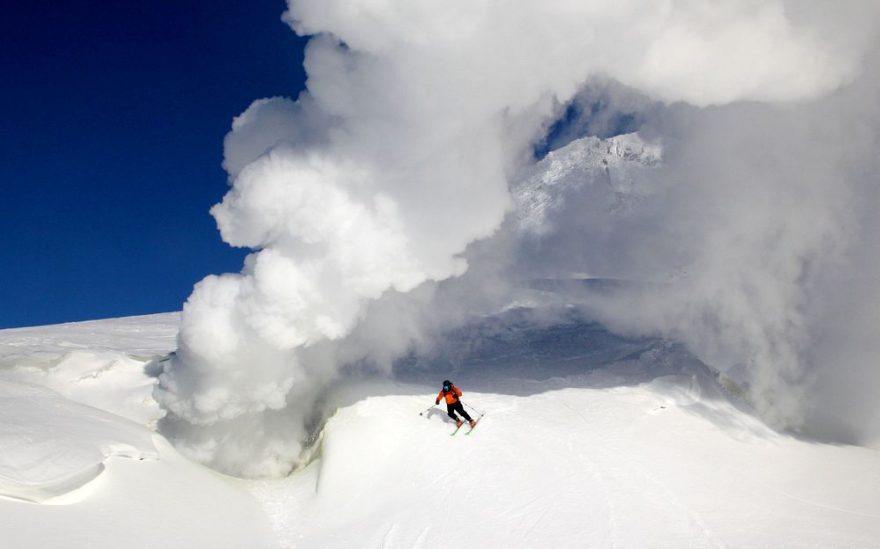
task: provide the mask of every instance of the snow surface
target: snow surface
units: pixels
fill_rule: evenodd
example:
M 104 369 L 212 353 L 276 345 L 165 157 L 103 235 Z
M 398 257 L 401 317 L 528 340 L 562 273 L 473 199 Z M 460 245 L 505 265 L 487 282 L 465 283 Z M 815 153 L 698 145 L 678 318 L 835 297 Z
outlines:
M 94 479 L 103 469 L 103 461 L 109 456 L 122 456 L 140 459 L 153 459 L 157 457 L 150 432 L 137 425 L 117 416 L 67 400 L 51 390 L 36 386 L 0 381 L 0 415 L 4 420 L 0 427 L 0 493 L 27 500 L 40 501 L 69 492 Z
M 607 383 L 607 373 L 582 380 L 587 387 L 550 389 L 527 396 L 491 393 L 465 393 L 464 400 L 489 411 L 471 436 L 447 436 L 453 429 L 436 410 L 428 419 L 413 414 L 426 400 L 417 387 L 385 388 L 399 394 L 369 397 L 341 410 L 330 420 L 324 435 L 321 459 L 286 481 L 262 484 L 258 490 L 286 547 L 429 547 L 441 544 L 474 547 L 874 547 L 879 541 L 877 454 L 869 450 L 818 445 L 775 434 L 723 401 L 704 400 L 692 376 L 668 376 L 647 384 L 606 389 L 588 387 Z
M 168 314 L 0 331 L 0 486 L 0 525 L 3 549 L 35 548 L 198 547 L 276 547 L 267 519 L 241 482 L 229 479 L 183 459 L 153 428 L 161 413 L 151 396 L 158 361 L 174 349 L 179 314 Z
M 880 547 L 880 453 L 875 449 L 825 444 L 771 431 L 717 384 L 714 373 L 679 346 L 658 340 L 621 338 L 576 315 L 544 324 L 522 310 L 513 309 L 491 318 L 479 319 L 439 342 L 433 354 L 399 362 L 393 379 L 349 378 L 331 389 L 324 400 L 327 419 L 306 466 L 286 478 L 246 481 L 225 477 L 184 459 L 153 429 L 158 409 L 149 397 L 158 361 L 173 349 L 176 314 L 0 332 L 0 504 L 3 548 L 102 547 L 302 547 L 306 548 L 435 547 Z M 486 413 L 473 434 L 449 436 L 453 428 L 441 407 L 430 407 L 442 377 L 450 377 L 462 388 L 468 408 Z
M 546 234 L 552 230 L 551 213 L 565 206 L 567 195 L 586 185 L 604 184 L 608 190 L 600 195 L 614 200 L 607 208 L 614 210 L 626 209 L 628 203 L 638 199 L 645 191 L 646 174 L 661 163 L 662 149 L 661 145 L 644 142 L 636 132 L 603 139 L 590 136 L 577 139 L 558 149 L 551 151 L 540 161 L 528 166 L 516 179 L 511 190 L 516 206 L 516 216 L 522 230 L 539 234 Z
M 0 330 L 0 380 L 14 381 L 45 386 L 76 402 L 93 406 L 153 427 L 163 414 L 151 396 L 160 361 L 176 348 L 176 339 L 180 314 L 168 313 L 118 319 L 64 324 L 46 327 Z

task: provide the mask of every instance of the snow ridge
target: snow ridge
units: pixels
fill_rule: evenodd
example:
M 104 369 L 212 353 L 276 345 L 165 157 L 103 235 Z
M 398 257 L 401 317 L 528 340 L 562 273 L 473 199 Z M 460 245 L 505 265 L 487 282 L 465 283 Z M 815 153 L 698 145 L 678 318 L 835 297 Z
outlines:
M 617 199 L 614 208 L 624 208 L 627 201 L 634 200 L 645 192 L 644 174 L 662 163 L 662 149 L 661 145 L 645 142 L 636 132 L 603 139 L 590 136 L 581 138 L 549 153 L 540 161 L 524 169 L 513 184 L 511 190 L 515 203 L 519 230 L 540 235 L 551 231 L 547 221 L 555 210 L 561 208 L 569 194 L 586 185 L 597 184 L 606 184 Z

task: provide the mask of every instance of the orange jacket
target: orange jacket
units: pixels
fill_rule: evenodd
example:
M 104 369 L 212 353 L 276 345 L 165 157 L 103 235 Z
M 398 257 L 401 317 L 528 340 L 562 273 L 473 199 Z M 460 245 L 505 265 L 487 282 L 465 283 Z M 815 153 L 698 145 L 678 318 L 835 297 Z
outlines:
M 445 398 L 447 404 L 454 404 L 459 401 L 458 397 L 462 396 L 462 393 L 454 384 L 449 392 L 441 390 L 436 400 L 437 404 L 443 398 Z

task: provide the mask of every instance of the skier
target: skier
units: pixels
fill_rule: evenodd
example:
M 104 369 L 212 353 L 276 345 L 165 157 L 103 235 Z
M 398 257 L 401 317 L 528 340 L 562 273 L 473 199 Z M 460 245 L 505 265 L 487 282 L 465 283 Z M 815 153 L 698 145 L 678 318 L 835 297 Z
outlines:
M 445 399 L 447 406 L 447 410 L 448 414 L 456 423 L 457 428 L 460 428 L 463 421 L 456 416 L 456 411 L 467 420 L 472 429 L 477 423 L 472 419 L 464 409 L 462 403 L 459 398 L 463 393 L 448 380 L 444 380 L 442 388 L 435 401 L 435 405 L 439 404 L 441 398 Z

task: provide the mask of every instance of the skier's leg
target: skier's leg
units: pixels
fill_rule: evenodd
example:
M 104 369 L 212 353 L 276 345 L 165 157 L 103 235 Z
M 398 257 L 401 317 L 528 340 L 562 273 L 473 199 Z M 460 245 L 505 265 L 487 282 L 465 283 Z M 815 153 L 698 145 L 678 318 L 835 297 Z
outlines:
M 447 412 L 449 417 L 450 417 L 456 422 L 459 420 L 455 413 L 456 408 L 454 404 L 447 404 Z
M 461 401 L 457 401 L 455 405 L 455 409 L 458 413 L 464 417 L 466 421 L 470 422 L 472 419 L 469 415 L 465 410 Z

